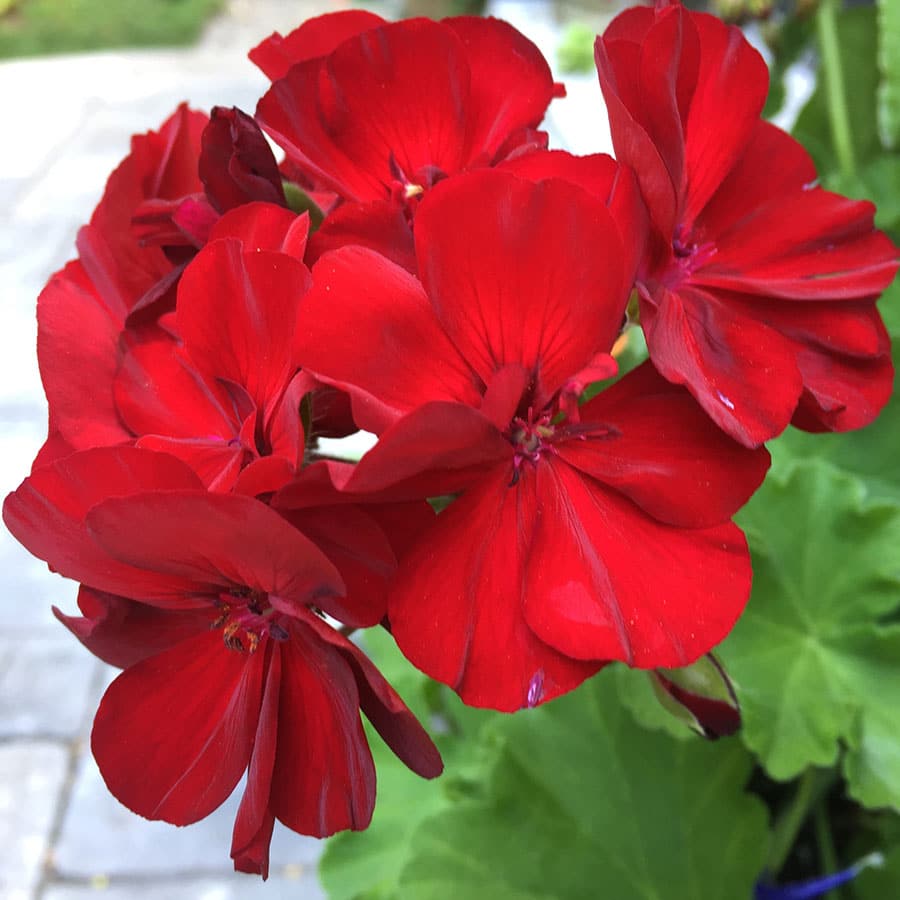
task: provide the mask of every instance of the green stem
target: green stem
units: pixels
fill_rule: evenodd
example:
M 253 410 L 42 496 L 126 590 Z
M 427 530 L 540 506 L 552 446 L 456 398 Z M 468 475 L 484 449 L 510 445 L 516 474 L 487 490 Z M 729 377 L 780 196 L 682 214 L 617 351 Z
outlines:
M 816 807 L 813 814 L 813 821 L 820 862 L 823 870 L 820 874 L 827 875 L 835 874 L 839 868 L 836 851 L 831 831 L 826 802 L 819 802 Z M 834 888 L 823 895 L 824 900 L 840 900 L 843 893 L 840 888 Z
M 819 769 L 810 767 L 802 775 L 796 791 L 788 806 L 779 814 L 774 825 L 767 859 L 766 870 L 771 876 L 776 876 L 784 865 L 793 847 L 799 832 L 813 807 L 833 783 L 837 773 L 832 769 Z
M 821 56 L 821 71 L 825 79 L 825 89 L 830 127 L 836 154 L 841 172 L 846 176 L 854 176 L 856 169 L 856 163 L 847 104 L 844 73 L 840 51 L 837 20 L 837 0 L 821 0 L 816 18 L 818 39 Z

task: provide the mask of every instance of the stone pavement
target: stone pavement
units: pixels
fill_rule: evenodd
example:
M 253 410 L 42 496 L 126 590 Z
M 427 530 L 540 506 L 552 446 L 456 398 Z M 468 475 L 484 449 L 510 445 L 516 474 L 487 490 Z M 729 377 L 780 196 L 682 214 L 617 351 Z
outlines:
M 0 570 L 4 594 L 0 606 L 0 900 L 150 900 L 219 900 L 292 897 L 308 900 L 324 897 L 314 871 L 321 844 L 277 826 L 272 849 L 272 875 L 268 883 L 231 872 L 228 851 L 237 797 L 203 822 L 184 830 L 143 820 L 119 805 L 107 792 L 88 750 L 91 719 L 103 690 L 116 673 L 90 656 L 52 617 L 51 604 L 73 613 L 76 586 L 51 574 L 0 529 Z M 0 165 L 0 497 L 19 485 L 46 433 L 46 412 L 35 357 L 35 300 L 47 277 L 73 255 L 75 234 L 100 197 L 106 177 L 127 151 L 130 134 L 158 126 L 183 98 L 207 110 L 213 104 L 234 105 L 252 111 L 267 82 L 245 58 L 246 50 L 274 29 L 286 31 L 309 16 L 348 5 L 340 0 L 231 0 L 228 14 L 210 25 L 198 47 L 186 50 L 108 52 L 0 64 L 0 92 L 5 110 Z M 607 149 L 608 139 L 595 77 L 566 78 L 570 98 L 555 102 L 551 124 L 555 145 L 583 152 Z M 552 60 L 559 29 L 545 0 L 497 0 L 491 10 L 529 34 Z M 389 16 L 394 10 L 381 5 L 377 10 Z

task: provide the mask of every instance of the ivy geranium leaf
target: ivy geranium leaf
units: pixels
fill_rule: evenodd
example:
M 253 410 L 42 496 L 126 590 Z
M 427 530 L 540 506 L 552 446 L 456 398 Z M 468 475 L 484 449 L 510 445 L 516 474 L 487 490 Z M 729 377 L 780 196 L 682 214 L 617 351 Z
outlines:
M 432 781 L 425 781 L 410 771 L 383 742 L 366 721 L 366 731 L 377 769 L 377 801 L 371 826 L 363 832 L 343 832 L 329 839 L 320 864 L 319 874 L 331 900 L 373 900 L 394 896 L 399 874 L 407 860 L 411 839 L 422 819 L 448 806 L 452 797 L 478 790 L 479 777 L 490 757 L 490 748 L 476 738 L 484 723 L 494 718 L 494 713 L 466 708 L 451 692 L 420 673 L 404 658 L 389 635 L 380 629 L 371 629 L 364 634 L 364 647 L 381 671 L 432 735 L 441 751 L 445 765 L 444 775 Z
M 743 739 L 774 779 L 790 779 L 810 765 L 831 765 L 838 759 L 840 743 L 847 747 L 842 761 L 850 795 L 865 805 L 900 807 L 900 745 L 897 741 L 900 692 L 900 509 L 895 503 L 867 499 L 862 483 L 822 462 L 809 461 L 772 474 L 738 519 L 750 538 L 754 573 L 753 595 L 743 616 L 719 652 L 735 683 L 743 712 Z
M 482 900 L 596 900 L 599 896 L 624 900 L 732 900 L 749 896 L 763 864 L 767 835 L 766 812 L 761 802 L 743 790 L 754 761 L 738 741 L 682 741 L 639 727 L 620 702 L 613 673 L 608 670 L 566 696 L 537 709 L 511 715 L 492 727 L 503 744 L 483 795 L 461 800 L 423 822 L 414 840 L 411 858 L 402 874 L 397 897 L 438 900 L 454 897 Z

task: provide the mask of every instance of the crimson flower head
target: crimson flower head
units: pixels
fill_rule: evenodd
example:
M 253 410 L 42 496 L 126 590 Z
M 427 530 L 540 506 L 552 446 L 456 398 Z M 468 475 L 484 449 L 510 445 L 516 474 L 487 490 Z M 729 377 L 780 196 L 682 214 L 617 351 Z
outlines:
M 746 446 L 756 446 L 780 433 L 790 423 L 811 431 L 854 429 L 870 423 L 890 396 L 893 372 L 888 337 L 874 302 L 897 271 L 897 251 L 889 239 L 873 227 L 873 204 L 848 199 L 817 187 L 815 169 L 806 151 L 788 135 L 759 118 L 769 85 L 766 64 L 737 28 L 674 4 L 629 9 L 617 17 L 596 44 L 596 60 L 618 160 L 635 170 L 652 222 L 651 242 L 638 281 L 641 320 L 653 364 L 668 380 L 685 385 L 717 424 Z
M 513 710 L 559 696 L 612 659 L 647 668 L 687 664 L 725 636 L 744 607 L 751 571 L 744 537 L 728 519 L 760 483 L 768 463 L 767 452 L 743 449 L 713 425 L 684 390 L 663 380 L 647 364 L 581 407 L 577 400 L 586 385 L 615 373 L 609 351 L 620 329 L 630 284 L 623 277 L 623 238 L 605 203 L 575 185 L 554 179 L 533 183 L 496 169 L 449 178 L 424 199 L 417 213 L 415 236 L 420 280 L 367 248 L 350 247 L 326 255 L 317 263 L 298 327 L 303 365 L 350 394 L 358 422 L 381 436 L 344 485 L 347 491 L 378 491 L 403 497 L 459 494 L 402 558 L 387 607 L 393 634 L 405 655 L 428 674 L 450 685 L 470 704 Z
M 550 102 L 559 91 L 538 48 L 508 24 L 494 19 L 463 17 L 442 20 L 412 19 L 388 23 L 371 14 L 340 13 L 312 19 L 285 38 L 275 35 L 250 54 L 268 74 L 279 76 L 257 107 L 257 119 L 286 154 L 288 164 L 317 189 L 332 191 L 341 203 L 331 214 L 310 249 L 316 254 L 346 241 L 382 249 L 404 263 L 412 253 L 408 222 L 423 195 L 441 179 L 467 169 L 491 166 L 513 154 L 546 145 L 546 135 L 536 132 Z
M 143 816 L 183 826 L 199 820 L 224 803 L 246 772 L 247 780 L 236 819 L 231 853 L 237 869 L 267 875 L 269 844 L 276 819 L 295 831 L 321 837 L 342 829 L 367 827 L 375 802 L 375 770 L 359 714 L 361 709 L 386 741 L 415 772 L 430 778 L 441 772 L 440 757 L 424 730 L 362 651 L 324 620 L 323 611 L 354 627 L 375 624 L 384 612 L 361 595 L 345 597 L 341 574 L 312 541 L 274 510 L 252 497 L 206 492 L 191 468 L 172 456 L 132 447 L 106 447 L 80 452 L 36 470 L 4 503 L 4 521 L 15 536 L 56 571 L 83 582 L 79 600 L 85 618 L 58 616 L 99 656 L 126 668 L 106 691 L 94 721 L 91 746 L 108 788 L 122 803 Z

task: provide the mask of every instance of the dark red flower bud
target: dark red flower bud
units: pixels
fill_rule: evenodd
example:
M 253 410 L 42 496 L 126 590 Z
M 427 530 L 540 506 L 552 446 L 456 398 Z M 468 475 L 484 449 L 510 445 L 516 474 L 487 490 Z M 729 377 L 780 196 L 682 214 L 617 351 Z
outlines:
M 653 688 L 663 707 L 705 738 L 713 740 L 736 733 L 741 724 L 740 707 L 730 679 L 720 662 L 710 652 L 690 666 L 678 669 L 656 669 L 650 673 Z

